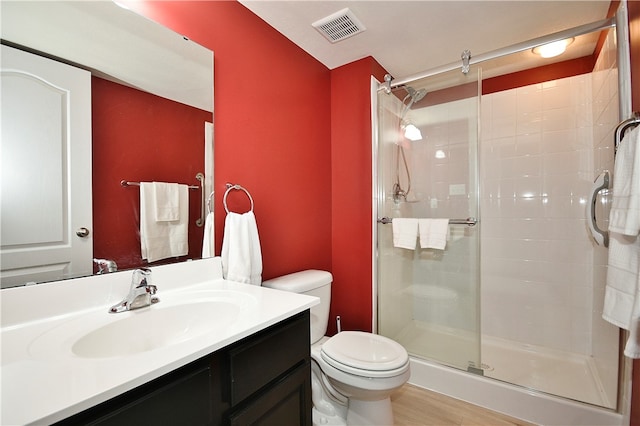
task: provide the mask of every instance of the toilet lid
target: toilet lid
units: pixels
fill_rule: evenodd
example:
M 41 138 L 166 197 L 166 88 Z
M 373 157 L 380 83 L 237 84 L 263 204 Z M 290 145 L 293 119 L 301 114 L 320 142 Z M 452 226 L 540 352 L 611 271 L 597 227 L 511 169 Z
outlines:
M 327 362 L 340 369 L 340 365 L 362 370 L 382 372 L 389 372 L 405 368 L 408 363 L 408 355 L 404 347 L 392 340 L 375 334 L 355 331 L 343 331 L 329 339 L 321 346 L 321 353 Z

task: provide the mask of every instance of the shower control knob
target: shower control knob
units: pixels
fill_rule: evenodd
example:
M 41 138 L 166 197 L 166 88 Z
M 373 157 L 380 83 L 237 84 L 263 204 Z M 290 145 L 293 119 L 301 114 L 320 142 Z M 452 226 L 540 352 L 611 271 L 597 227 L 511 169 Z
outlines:
M 86 227 L 81 227 L 76 231 L 76 235 L 79 237 L 84 238 L 88 237 L 90 233 L 89 229 L 85 228 Z

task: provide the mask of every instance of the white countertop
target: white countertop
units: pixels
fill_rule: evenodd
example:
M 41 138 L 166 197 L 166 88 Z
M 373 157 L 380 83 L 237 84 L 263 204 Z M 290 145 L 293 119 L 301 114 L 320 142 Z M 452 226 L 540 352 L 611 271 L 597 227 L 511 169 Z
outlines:
M 153 284 L 157 286 L 160 302 L 147 308 L 110 315 L 106 310 L 127 295 L 131 271 L 5 290 L 0 293 L 2 308 L 2 328 L 0 336 L 2 347 L 0 424 L 5 425 L 30 424 L 50 424 L 103 402 L 311 307 L 319 302 L 317 298 L 222 280 L 219 258 L 215 258 L 153 268 Z M 202 312 L 208 318 L 189 325 L 193 334 L 186 340 L 131 354 L 77 356 L 73 344 L 89 332 L 121 320 L 134 321 L 135 334 L 161 335 L 175 321 L 157 322 L 154 315 L 165 309 L 160 315 L 180 315 L 183 303 L 193 303 L 207 310 L 209 300 L 223 300 L 221 307 L 230 307 L 218 313 Z

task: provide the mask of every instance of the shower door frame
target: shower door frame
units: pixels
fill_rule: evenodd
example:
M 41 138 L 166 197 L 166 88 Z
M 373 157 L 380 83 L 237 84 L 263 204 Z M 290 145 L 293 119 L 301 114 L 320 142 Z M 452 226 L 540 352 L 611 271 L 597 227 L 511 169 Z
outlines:
M 404 116 L 408 106 L 399 104 L 405 89 L 412 93 L 411 87 L 400 90 L 394 95 L 378 91 L 376 102 L 376 122 L 382 134 L 374 145 L 378 152 L 371 153 L 376 160 L 374 175 L 378 217 L 373 218 L 375 239 L 380 242 L 382 231 L 385 239 L 390 236 L 391 226 L 387 217 L 448 217 L 450 237 L 446 250 L 421 249 L 409 250 L 394 248 L 386 243 L 376 245 L 380 257 L 376 262 L 376 284 L 387 283 L 383 288 L 376 287 L 375 300 L 388 302 L 372 307 L 376 313 L 373 329 L 402 343 L 411 355 L 482 375 L 481 355 L 480 292 L 480 226 L 474 226 L 480 210 L 478 164 L 481 75 L 479 67 L 474 66 L 473 71 L 464 76 L 455 70 L 445 73 L 442 80 L 423 79 L 428 93 L 426 101 Z M 419 119 L 427 140 L 410 141 L 396 134 L 396 115 L 411 122 Z M 407 185 L 406 200 L 398 200 L 389 185 L 395 175 L 395 186 L 400 184 L 397 146 L 403 146 Z M 443 158 L 436 157 L 433 167 L 424 168 L 424 160 L 432 159 L 435 150 L 449 153 Z M 456 171 L 451 182 L 440 175 L 443 169 Z M 403 278 L 378 280 L 378 274 L 393 276 L 400 274 Z M 452 193 L 450 183 L 456 183 L 457 190 L 465 188 L 461 194 Z M 398 296 L 380 298 L 381 290 Z M 461 264 L 469 265 L 469 270 L 459 270 Z M 450 102 L 442 102 L 443 97 L 452 97 Z M 389 260 L 380 265 L 380 258 Z M 424 299 L 425 293 L 434 295 Z M 408 315 L 396 315 L 402 311 Z M 416 333 L 422 337 L 412 337 Z

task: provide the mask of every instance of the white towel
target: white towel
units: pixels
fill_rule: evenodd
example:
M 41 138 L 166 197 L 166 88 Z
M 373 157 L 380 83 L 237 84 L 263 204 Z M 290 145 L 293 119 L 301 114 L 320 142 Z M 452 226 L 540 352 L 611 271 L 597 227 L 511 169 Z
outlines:
M 180 207 L 179 184 L 174 183 L 156 182 L 152 182 L 155 199 L 154 213 L 156 221 L 174 221 L 179 220 L 180 214 Z
M 394 247 L 412 250 L 416 249 L 416 244 L 418 233 L 418 219 L 412 218 L 393 218 L 392 223 L 393 241 Z
M 446 249 L 446 244 L 449 239 L 449 219 L 419 219 L 418 222 L 420 241 L 421 248 L 430 248 L 442 250 Z
M 179 196 L 179 219 L 175 221 L 155 221 L 156 202 L 154 186 L 151 182 L 142 182 L 140 186 L 140 234 L 142 258 L 150 262 L 168 258 L 182 256 L 188 254 L 188 187 L 180 184 L 178 190 Z
M 625 236 L 611 231 L 609 238 L 609 255 L 603 312 L 603 318 L 613 324 L 631 332 L 625 348 L 625 355 L 634 358 L 640 357 L 640 342 L 638 334 L 640 322 L 640 298 L 638 292 L 640 288 L 640 241 L 637 237 Z
M 630 331 L 630 335 L 625 347 L 624 354 L 631 358 L 640 358 L 640 240 L 638 236 L 640 229 L 640 148 L 640 126 L 626 134 L 619 146 L 614 167 L 612 206 L 609 218 L 609 254 L 603 313 L 603 318 L 615 325 Z
M 223 275 L 225 279 L 238 282 L 257 285 L 261 285 L 262 261 L 260 244 L 255 217 L 252 211 L 243 214 L 239 214 L 231 212 L 226 215 L 221 255 L 222 259 Z
M 640 230 L 640 146 L 640 125 L 626 134 L 619 146 L 617 153 L 614 167 L 613 196 L 609 220 L 609 230 L 615 232 L 626 235 L 637 235 Z
M 605 288 L 605 294 L 603 314 L 604 319 L 617 326 L 629 330 L 631 323 L 631 316 L 634 310 L 638 280 L 638 269 L 640 265 L 640 247 L 637 243 L 636 238 L 622 235 L 617 233 L 611 233 L 609 243 L 609 257 L 607 273 L 607 284 Z
M 209 212 L 205 219 L 202 252 L 202 258 L 207 258 L 214 257 L 215 240 L 214 239 L 214 216 L 212 212 Z

